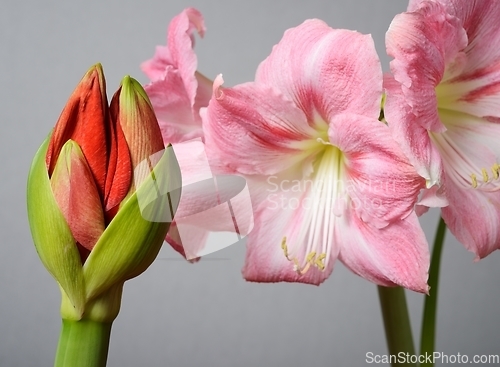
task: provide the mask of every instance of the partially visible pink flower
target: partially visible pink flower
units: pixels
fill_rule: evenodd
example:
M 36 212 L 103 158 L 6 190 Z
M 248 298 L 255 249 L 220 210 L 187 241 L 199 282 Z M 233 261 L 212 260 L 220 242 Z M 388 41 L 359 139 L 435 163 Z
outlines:
M 141 67 L 152 82 L 144 87 L 154 108 L 165 144 L 174 144 L 174 149 L 179 162 L 183 181 L 188 177 L 195 179 L 200 172 L 204 172 L 202 168 L 194 162 L 190 163 L 190 148 L 188 143 L 177 146 L 175 144 L 202 137 L 203 133 L 199 114 L 200 108 L 207 106 L 212 93 L 212 82 L 197 71 L 197 58 L 193 49 L 194 43 L 194 31 L 203 37 L 206 30 L 202 14 L 196 8 L 187 8 L 173 19 L 168 28 L 166 46 L 157 46 L 155 54 L 153 58 L 144 62 Z M 186 252 L 178 231 L 177 224 L 174 220 L 169 230 L 166 241 L 185 258 Z M 192 236 L 183 240 L 203 248 L 208 233 L 206 230 L 193 231 Z M 181 217 L 186 207 L 192 199 L 187 197 L 185 192 L 182 192 L 176 217 Z
M 216 78 L 214 85 L 214 94 L 208 108 L 202 112 L 207 154 L 260 186 L 261 191 L 254 191 L 255 227 L 248 237 L 246 263 L 242 273 L 247 280 L 262 282 L 287 281 L 320 284 L 331 274 L 337 257 L 355 273 L 377 284 L 388 286 L 399 285 L 420 292 L 428 292 L 427 277 L 429 258 L 426 240 L 413 209 L 419 191 L 424 184 L 392 138 L 388 127 L 378 120 L 382 95 L 382 71 L 371 37 L 347 30 L 333 30 L 320 20 L 309 20 L 287 32 L 268 58 L 259 66 L 255 82 L 222 89 L 222 78 Z
M 500 2 L 496 0 L 411 0 L 407 12 L 396 16 L 387 32 L 386 41 L 388 54 L 395 58 L 391 63 L 392 76 L 386 79 L 387 96 L 385 108 L 385 117 L 397 140 L 421 176 L 425 178 L 431 191 L 425 193 L 422 205 L 443 207 L 442 215 L 451 232 L 471 251 L 481 259 L 500 247 L 500 186 L 499 173 L 500 145 L 498 141 L 500 134 L 500 32 L 498 26 L 500 15 Z
M 229 199 L 233 208 L 247 207 L 249 203 L 242 197 L 226 197 L 226 202 L 221 202 L 221 197 L 228 195 L 232 191 L 221 187 L 215 176 L 220 172 L 217 165 L 207 159 L 201 140 L 203 136 L 200 109 L 208 105 L 212 92 L 212 82 L 197 71 L 197 58 L 193 48 L 195 31 L 203 38 L 205 31 L 204 21 L 201 13 L 193 8 L 187 8 L 173 19 L 169 26 L 166 46 L 158 46 L 154 57 L 141 65 L 143 70 L 152 82 L 144 87 L 154 108 L 165 144 L 172 144 L 180 167 L 183 185 L 180 201 L 175 216 L 175 220 L 170 227 L 166 240 L 171 246 L 183 256 L 193 262 L 197 260 L 198 255 L 204 248 L 210 231 L 235 231 L 234 218 L 225 221 L 221 219 Z M 246 236 L 252 225 L 252 209 L 247 215 L 232 211 L 240 222 L 239 235 Z
M 152 103 L 160 125 L 164 141 L 172 144 L 203 136 L 199 113 L 200 107 L 207 107 L 212 91 L 212 82 L 197 71 L 197 58 L 193 48 L 195 31 L 203 38 L 205 30 L 203 16 L 199 11 L 193 8 L 187 8 L 172 20 L 168 29 L 166 46 L 157 46 L 154 57 L 141 65 L 142 69 L 152 82 L 144 87 Z

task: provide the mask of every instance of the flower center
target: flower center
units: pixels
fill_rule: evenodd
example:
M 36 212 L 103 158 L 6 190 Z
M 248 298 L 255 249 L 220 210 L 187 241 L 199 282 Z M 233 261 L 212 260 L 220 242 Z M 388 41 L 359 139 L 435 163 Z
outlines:
M 452 109 L 453 107 L 450 103 L 451 98 L 441 90 L 441 94 L 437 94 L 438 98 L 438 113 L 440 120 L 446 128 L 445 132 L 439 133 L 433 132 L 429 133 L 431 139 L 440 152 L 443 162 L 444 169 L 448 177 L 452 179 L 455 183 L 465 188 L 478 188 L 483 190 L 492 191 L 500 188 L 499 176 L 500 166 L 497 161 L 498 145 L 494 138 L 498 133 L 494 130 L 494 124 L 470 114 Z
M 332 245 L 334 241 L 334 225 L 339 212 L 338 208 L 341 196 L 344 191 L 343 178 L 343 154 L 338 148 L 329 143 L 327 135 L 322 134 L 316 138 L 316 144 L 310 147 L 309 151 L 313 156 L 313 170 L 309 184 L 301 198 L 301 204 L 294 214 L 296 222 L 301 224 L 282 240 L 281 247 L 286 258 L 293 263 L 294 270 L 300 274 L 304 274 L 312 268 L 316 268 L 322 271 L 326 268 L 331 257 Z

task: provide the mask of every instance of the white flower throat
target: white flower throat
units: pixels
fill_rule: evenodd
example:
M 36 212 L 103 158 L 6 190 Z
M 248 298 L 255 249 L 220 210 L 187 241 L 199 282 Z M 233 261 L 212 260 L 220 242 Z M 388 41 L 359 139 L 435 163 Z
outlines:
M 341 206 L 344 192 L 343 172 L 344 168 L 342 152 L 328 141 L 327 129 L 320 136 L 307 142 L 307 146 L 302 153 L 305 157 L 303 165 L 312 160 L 313 169 L 308 180 L 310 184 L 301 199 L 302 207 L 297 208 L 294 215 L 301 215 L 298 227 L 293 229 L 291 233 L 283 237 L 281 247 L 286 258 L 293 263 L 293 269 L 302 276 L 312 268 L 316 268 L 322 271 L 326 269 L 330 258 L 334 241 L 335 220 L 342 214 Z
M 440 120 L 446 128 L 446 132 L 440 133 L 429 132 L 429 136 L 440 152 L 446 174 L 457 184 L 465 188 L 477 188 L 487 191 L 494 191 L 500 189 L 499 175 L 500 169 L 498 162 L 500 151 L 500 146 L 497 139 L 498 131 L 494 123 L 466 112 L 468 107 L 464 102 L 468 93 L 460 83 L 453 83 L 443 82 L 436 87 L 436 93 L 438 105 L 438 114 Z

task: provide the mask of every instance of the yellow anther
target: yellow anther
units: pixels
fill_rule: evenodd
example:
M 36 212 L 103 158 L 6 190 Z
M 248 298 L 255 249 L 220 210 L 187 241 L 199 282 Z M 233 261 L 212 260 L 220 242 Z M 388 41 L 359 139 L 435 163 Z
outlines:
M 484 182 L 488 182 L 489 181 L 489 177 L 486 169 L 484 168 L 482 168 L 482 174 L 483 180 Z
M 325 263 L 324 265 L 323 261 L 326 257 L 326 255 L 327 254 L 323 253 L 319 255 L 319 256 L 315 261 L 315 265 L 322 271 L 324 271 L 325 267 Z
M 314 251 L 309 253 L 306 257 L 306 263 L 304 267 L 301 267 L 299 261 L 296 257 L 292 258 L 289 257 L 288 248 L 286 244 L 286 237 L 283 237 L 281 244 L 281 247 L 287 260 L 293 262 L 293 268 L 299 275 L 303 275 L 307 273 L 311 266 L 315 266 L 322 271 L 326 268 L 323 261 L 326 257 L 325 253 L 320 254 L 318 258 L 316 258 L 316 252 Z
M 499 178 L 499 171 L 500 167 L 496 162 L 491 168 L 491 169 L 493 173 L 494 178 L 497 179 Z
M 283 251 L 286 258 L 290 261 L 292 260 L 289 258 L 288 249 L 286 243 L 286 237 L 283 237 L 281 245 L 281 247 Z
M 308 254 L 306 258 L 306 261 L 309 263 L 313 262 L 316 255 L 316 252 L 312 252 Z
M 477 178 L 475 174 L 471 174 L 472 186 L 473 188 L 477 188 L 478 184 L 477 186 Z

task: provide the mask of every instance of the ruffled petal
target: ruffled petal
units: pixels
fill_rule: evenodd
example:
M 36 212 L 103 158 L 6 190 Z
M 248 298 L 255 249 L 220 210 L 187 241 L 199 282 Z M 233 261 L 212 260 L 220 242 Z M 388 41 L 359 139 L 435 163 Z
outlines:
M 468 36 L 468 44 L 464 51 L 467 56 L 467 63 L 464 68 L 462 78 L 476 78 L 482 74 L 486 74 L 493 69 L 499 69 L 498 63 L 500 59 L 500 32 L 498 32 L 498 19 L 500 19 L 500 4 L 495 0 L 439 0 L 445 7 L 449 13 L 459 19 Z
M 167 46 L 156 46 L 155 53 L 152 59 L 146 60 L 140 65 L 141 69 L 152 82 L 160 80 L 164 77 L 165 70 L 170 67 L 174 67 L 172 58 L 171 60 L 170 52 Z
M 193 32 L 197 31 L 200 36 L 203 37 L 206 29 L 204 23 L 203 17 L 197 9 L 193 8 L 188 8 L 172 19 L 169 25 L 167 35 L 167 46 L 157 46 L 155 54 L 153 58 L 142 63 L 141 68 L 146 75 L 153 81 L 162 79 L 166 68 L 171 67 L 182 70 L 181 77 L 186 80 L 186 90 L 196 91 L 196 85 L 191 81 L 196 70 L 197 60 L 196 55 L 193 50 L 194 42 Z
M 169 26 L 168 33 L 168 39 L 167 43 L 173 64 L 179 71 L 192 102 L 194 101 L 195 92 L 197 87 L 197 83 L 194 77 L 197 67 L 197 57 L 193 50 L 194 44 L 194 31 L 196 31 L 200 37 L 203 37 L 206 30 L 202 14 L 196 8 L 186 8 L 183 12 L 173 19 Z
M 336 229 L 336 239 L 341 245 L 339 256 L 340 261 L 353 272 L 370 281 L 383 286 L 394 286 L 398 285 L 417 292 L 427 293 L 429 288 L 427 283 L 430 258 L 425 235 L 418 221 L 417 216 L 413 213 L 403 220 L 395 222 L 382 229 L 377 229 L 360 220 L 357 215 L 348 212 L 339 219 Z
M 392 22 L 386 36 L 387 53 L 395 59 L 390 64 L 395 80 L 401 84 L 401 91 L 410 109 L 409 112 L 416 117 L 415 122 L 425 129 L 436 132 L 441 132 L 445 129 L 438 116 L 438 108 L 435 88 L 443 79 L 458 74 L 463 67 L 464 55 L 463 50 L 467 44 L 467 36 L 458 19 L 448 14 L 443 6 L 434 2 L 425 2 L 415 11 L 397 15 Z M 386 114 L 388 122 L 396 123 L 397 116 L 393 116 L 393 110 L 387 109 Z M 388 93 L 387 100 L 391 98 Z M 450 74 L 445 77 L 445 72 Z
M 377 118 L 380 111 L 382 71 L 371 36 L 347 30 L 334 30 L 322 21 L 315 19 L 306 21 L 299 26 L 286 31 L 282 40 L 274 47 L 270 56 L 260 64 L 256 76 L 256 83 L 274 86 L 304 111 L 311 124 L 317 122 L 318 116 L 327 122 L 335 113 L 350 112 Z
M 352 206 L 361 219 L 378 228 L 384 227 L 393 221 L 397 221 L 407 216 L 412 212 L 419 192 L 425 183 L 405 157 L 398 145 L 392 138 L 389 128 L 380 121 L 353 114 L 341 114 L 332 119 L 329 132 L 330 142 L 342 151 L 345 169 L 346 193 L 350 198 Z
M 464 188 L 451 181 L 446 180 L 446 184 L 449 206 L 442 209 L 442 216 L 450 230 L 454 235 L 467 249 L 475 254 L 478 259 L 485 257 L 495 250 L 500 249 L 500 191 L 489 192 L 485 192 L 481 190 L 469 188 Z
M 312 143 L 317 144 L 315 138 L 316 132 L 308 124 L 304 113 L 272 87 L 259 85 L 252 83 L 241 84 L 233 88 L 220 89 L 223 79 L 219 76 L 214 83 L 214 96 L 210 102 L 209 106 L 202 116 L 206 147 L 208 154 L 211 158 L 222 162 L 232 169 L 243 174 L 275 174 L 292 166 L 303 158 L 301 152 Z
M 193 50 L 194 42 L 193 34 L 196 30 L 202 38 L 205 31 L 204 21 L 200 12 L 193 8 L 188 8 L 173 19 L 169 26 L 167 46 L 159 46 L 156 51 L 155 56 L 141 65 L 142 69 L 152 81 L 145 89 L 149 96 L 158 118 L 163 138 L 166 143 L 175 143 L 203 136 L 199 112 L 200 108 L 207 106 L 212 92 L 211 81 L 196 71 L 197 67 L 197 57 Z
M 198 113 L 193 112 L 191 105 L 190 97 L 184 88 L 184 84 L 178 71 L 170 67 L 167 69 L 163 78 L 145 86 L 145 90 L 149 97 L 156 113 L 164 142 L 172 144 L 200 137 L 204 134 L 201 127 L 201 120 Z
M 457 55 L 455 62 L 447 62 L 445 73 L 441 83 L 436 90 L 439 100 L 439 108 L 454 110 L 481 117 L 500 117 L 500 104 L 499 100 L 500 90 L 500 34 L 497 30 L 497 24 L 500 17 L 500 4 L 494 0 L 477 1 L 443 0 L 436 1 L 436 6 L 444 9 L 460 22 L 454 26 L 460 25 L 467 36 L 468 42 Z M 410 10 L 422 13 L 422 8 L 426 9 L 425 1 L 420 0 L 410 2 Z M 438 33 L 436 37 L 442 37 L 446 43 L 449 35 L 445 32 Z
M 432 143 L 426 128 L 420 125 L 420 122 L 416 115 L 411 112 L 411 107 L 407 104 L 407 100 L 402 92 L 400 84 L 395 81 L 392 77 L 388 76 L 384 79 L 384 84 L 386 92 L 386 101 L 384 107 L 384 114 L 394 139 L 398 142 L 404 154 L 415 168 L 418 174 L 426 180 L 428 187 L 441 183 L 443 171 L 442 163 L 439 151 Z

